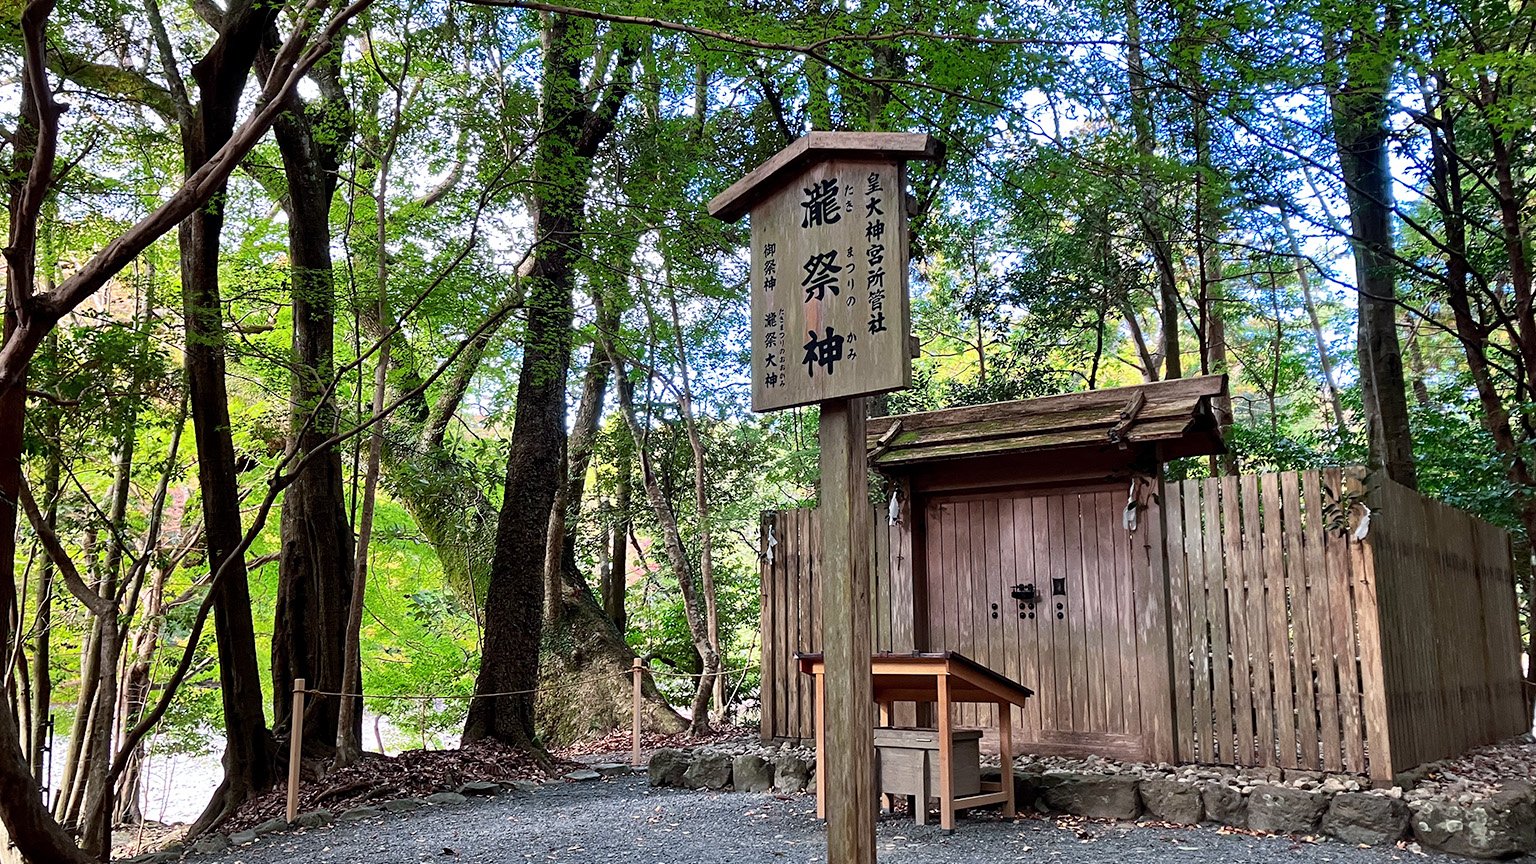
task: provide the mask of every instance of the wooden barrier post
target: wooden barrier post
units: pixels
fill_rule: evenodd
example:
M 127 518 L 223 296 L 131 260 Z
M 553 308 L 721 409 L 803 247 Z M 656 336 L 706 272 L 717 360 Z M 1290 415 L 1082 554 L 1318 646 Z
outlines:
M 291 713 L 286 818 L 290 824 L 296 819 L 298 807 L 298 794 L 303 732 L 304 700 L 306 680 L 298 677 L 293 683 L 292 709 Z
M 818 708 L 824 718 L 821 736 L 825 745 L 817 755 L 818 791 L 837 789 L 840 794 L 823 796 L 827 822 L 829 862 L 840 864 L 875 864 L 874 827 L 875 808 L 869 574 L 872 511 L 868 502 L 864 398 L 822 402 L 820 421 L 821 502 L 823 541 L 822 571 L 823 647 L 826 673 Z
M 642 680 L 644 661 L 639 657 L 635 657 L 632 663 L 632 754 L 631 763 L 632 767 L 639 767 L 641 763 L 641 724 Z

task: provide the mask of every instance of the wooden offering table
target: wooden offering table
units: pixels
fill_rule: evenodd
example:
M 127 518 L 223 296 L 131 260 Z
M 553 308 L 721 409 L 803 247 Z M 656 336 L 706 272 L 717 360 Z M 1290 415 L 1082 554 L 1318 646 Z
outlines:
M 1015 816 L 1014 786 L 1013 782 L 983 783 L 976 794 L 957 794 L 954 781 L 954 732 L 950 711 L 955 702 L 998 705 L 1000 757 L 1005 768 L 1000 779 L 1009 777 L 1012 763 L 1011 705 L 1023 706 L 1034 691 L 953 651 L 929 653 L 877 653 L 872 656 L 873 698 L 879 709 L 880 726 L 889 726 L 893 704 L 901 701 L 935 705 L 937 729 L 938 789 L 941 828 L 951 831 L 957 810 L 1002 803 L 1004 816 Z M 815 730 L 818 756 L 817 789 L 818 818 L 824 818 L 824 776 L 819 767 L 827 724 L 824 694 L 825 666 L 822 654 L 796 654 L 801 673 L 815 676 Z M 918 806 L 926 809 L 927 801 L 919 801 Z

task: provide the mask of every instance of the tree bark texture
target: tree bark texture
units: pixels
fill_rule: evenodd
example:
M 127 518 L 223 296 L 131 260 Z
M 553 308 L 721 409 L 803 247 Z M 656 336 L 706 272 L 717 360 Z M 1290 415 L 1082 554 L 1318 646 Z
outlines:
M 178 226 L 186 333 L 185 364 L 196 447 L 208 566 L 215 573 L 226 559 L 238 555 L 242 537 L 239 487 L 227 399 L 222 305 L 218 269 L 224 193 L 221 189 L 207 205 L 195 211 Z M 223 577 L 213 586 L 213 616 L 219 658 L 220 692 L 225 722 L 226 747 L 223 759 L 225 778 L 190 833 L 204 831 L 224 818 L 249 797 L 272 786 L 276 747 L 266 726 L 247 573 L 243 558 L 230 561 Z M 189 174 L 209 158 L 232 134 L 236 110 L 260 40 L 278 12 L 274 5 L 241 0 L 226 11 L 219 41 L 194 70 L 200 103 L 181 131 L 185 172 Z
M 335 429 L 337 410 L 331 385 L 334 374 L 335 287 L 330 246 L 330 210 L 337 182 L 338 150 L 350 137 L 350 120 L 332 60 L 318 64 L 312 78 L 320 84 L 321 98 L 307 107 L 296 95 L 274 126 L 285 172 L 293 325 L 290 430 L 301 458 L 315 453 Z M 346 504 L 341 452 L 334 444 L 312 459 L 283 494 L 278 590 L 272 642 L 273 727 L 280 731 L 291 727 L 293 681 L 303 678 L 311 688 L 339 693 L 344 685 L 346 633 L 354 571 L 354 540 Z M 307 752 L 331 754 L 337 741 L 340 699 L 320 696 L 307 702 L 303 746 Z M 355 715 L 353 735 L 361 735 L 361 713 Z
M 566 378 L 570 362 L 574 289 L 592 155 L 612 127 L 612 110 L 591 112 L 582 102 L 581 62 L 585 28 L 561 15 L 545 14 L 543 37 L 541 135 L 535 152 L 534 233 L 538 243 L 527 279 L 527 326 L 508 452 L 506 476 L 487 593 L 481 664 L 463 735 L 465 742 L 490 737 L 518 747 L 536 749 L 535 701 L 543 620 L 544 564 L 551 510 L 564 468 Z M 629 74 L 626 65 L 615 74 Z
M 1386 49 L 1396 25 L 1390 12 L 1384 24 L 1377 24 L 1375 7 L 1354 13 L 1369 20 L 1356 20 L 1331 40 L 1340 74 L 1329 95 L 1333 132 L 1347 194 L 1358 295 L 1358 346 L 1361 380 L 1372 466 L 1385 472 L 1388 477 L 1411 488 L 1417 488 L 1405 378 L 1397 330 L 1396 277 L 1393 255 L 1392 216 L 1393 200 L 1389 153 L 1388 111 L 1392 60 Z
M 1182 361 L 1180 344 L 1178 291 L 1174 260 L 1175 251 L 1160 220 L 1156 187 L 1151 175 L 1152 163 L 1156 155 L 1156 135 L 1152 122 L 1149 103 L 1150 91 L 1143 61 L 1139 0 L 1126 0 L 1126 48 L 1129 95 L 1135 147 L 1140 161 L 1138 184 L 1142 191 L 1142 209 L 1138 217 L 1144 240 L 1153 257 L 1157 272 L 1160 316 L 1162 320 L 1159 352 L 1165 367 L 1163 377 L 1169 379 L 1182 377 Z M 1148 371 L 1148 377 L 1156 381 L 1156 371 Z

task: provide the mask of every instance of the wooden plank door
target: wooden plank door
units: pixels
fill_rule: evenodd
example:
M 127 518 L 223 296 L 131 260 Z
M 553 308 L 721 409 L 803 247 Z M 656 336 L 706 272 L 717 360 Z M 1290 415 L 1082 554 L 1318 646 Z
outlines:
M 1100 491 L 1044 495 L 946 496 L 929 500 L 925 508 L 928 649 L 959 652 L 1035 690 L 1037 696 L 1024 709 L 1013 709 L 1015 752 L 1082 755 L 1095 754 L 1128 759 L 1150 759 L 1165 751 L 1155 739 L 1170 734 L 1171 721 L 1147 723 L 1170 708 L 1166 694 L 1149 692 L 1167 686 L 1166 653 L 1137 650 L 1149 643 L 1141 629 L 1149 610 L 1166 620 L 1161 598 L 1153 596 L 1146 523 L 1134 534 L 1122 525 L 1125 491 L 1107 488 Z M 957 721 L 995 731 L 995 712 L 961 708 Z

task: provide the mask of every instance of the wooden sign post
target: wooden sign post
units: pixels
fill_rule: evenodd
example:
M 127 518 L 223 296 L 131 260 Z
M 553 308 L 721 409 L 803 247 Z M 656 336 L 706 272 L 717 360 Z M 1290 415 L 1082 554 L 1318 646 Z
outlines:
M 828 834 L 828 860 L 837 864 L 873 864 L 875 808 L 869 578 L 872 509 L 868 500 L 865 396 L 911 386 L 905 160 L 937 158 L 941 151 L 935 139 L 925 134 L 813 132 L 790 145 L 709 202 L 710 215 L 730 222 L 751 214 L 752 401 L 755 412 L 819 403 L 822 536 L 822 642 L 826 663 L 824 745 L 817 758 Z

